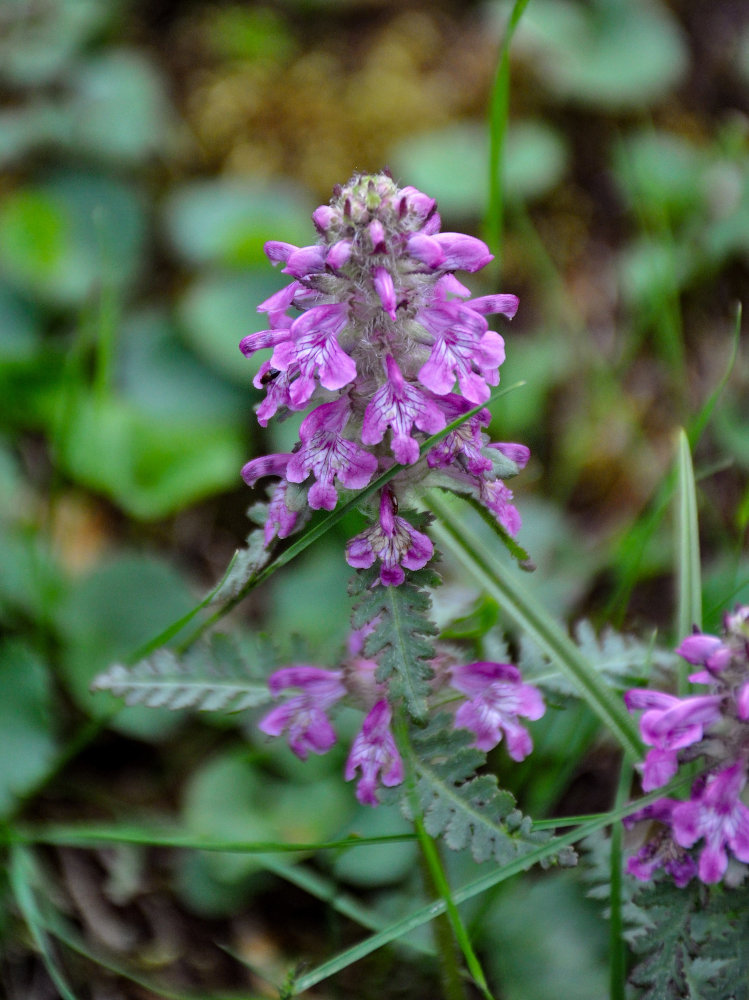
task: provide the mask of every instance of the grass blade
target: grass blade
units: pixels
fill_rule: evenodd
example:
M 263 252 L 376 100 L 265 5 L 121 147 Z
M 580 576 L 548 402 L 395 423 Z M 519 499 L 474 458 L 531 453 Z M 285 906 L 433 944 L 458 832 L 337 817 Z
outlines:
M 32 854 L 24 847 L 16 843 L 11 849 L 10 862 L 10 883 L 17 903 L 49 975 L 63 1000 L 77 1000 L 59 967 L 51 946 L 42 916 L 38 907 L 32 882 L 34 877 L 34 865 Z
M 482 550 L 482 544 L 466 528 L 460 519 L 453 504 L 446 502 L 443 496 L 432 490 L 428 492 L 428 505 L 439 517 L 432 530 L 436 537 L 455 554 L 486 591 L 551 658 L 554 663 L 571 679 L 582 696 L 620 744 L 627 754 L 639 760 L 642 753 L 637 727 L 627 713 L 623 704 L 612 692 L 589 661 L 561 628 L 518 580 L 502 574 Z
M 700 553 L 695 480 L 688 438 L 684 430 L 679 429 L 676 465 L 677 487 L 676 510 L 676 537 L 675 546 L 677 589 L 677 610 L 676 634 L 679 639 L 689 634 L 693 626 L 702 627 L 702 607 L 700 565 Z
M 496 74 L 490 101 L 489 156 L 489 183 L 487 216 L 485 222 L 485 230 L 488 244 L 499 264 L 502 246 L 503 214 L 503 155 L 509 116 L 509 91 L 510 73 L 509 54 L 511 42 L 516 28 L 530 0 L 515 0 L 505 31 L 500 50 Z

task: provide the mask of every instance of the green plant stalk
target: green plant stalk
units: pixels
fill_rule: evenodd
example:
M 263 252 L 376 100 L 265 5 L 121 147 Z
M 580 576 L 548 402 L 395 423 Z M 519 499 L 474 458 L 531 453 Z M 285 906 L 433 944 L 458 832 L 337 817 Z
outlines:
M 663 797 L 678 791 L 693 778 L 682 775 L 666 786 L 653 792 L 634 803 L 629 803 L 586 821 L 567 833 L 557 837 L 502 866 L 496 868 L 451 893 L 453 901 L 457 905 L 485 892 L 511 877 L 556 854 L 564 847 L 574 845 L 592 834 Z M 301 976 L 296 981 L 294 995 L 302 993 L 361 959 L 434 919 L 446 909 L 444 900 L 437 899 L 395 922 L 382 931 L 347 949 Z M 557 820 L 557 826 L 569 823 L 568 819 Z
M 415 784 L 415 771 L 417 763 L 410 743 L 407 724 L 401 712 L 396 718 L 395 728 L 398 744 L 407 763 L 406 787 L 409 805 L 421 851 L 422 869 L 427 890 L 438 895 L 445 903 L 445 915 L 437 918 L 434 925 L 434 934 L 447 997 L 464 998 L 465 994 L 460 972 L 455 961 L 455 943 L 460 947 L 471 976 L 486 1000 L 494 1000 L 490 991 L 482 968 L 471 943 L 468 933 L 453 899 L 451 889 L 440 856 L 438 845 L 426 830 Z
M 30 881 L 33 862 L 26 848 L 16 844 L 11 848 L 9 872 L 11 887 L 20 911 L 42 958 L 44 965 L 62 1000 L 77 1000 L 58 967 L 50 945 L 42 917 L 39 912 Z
M 611 832 L 610 889 L 610 1000 L 625 1000 L 626 984 L 626 954 L 623 933 L 623 923 L 622 902 L 623 832 L 621 823 L 614 823 Z M 616 797 L 615 808 L 621 808 L 629 797 L 632 775 L 632 766 L 625 758 L 621 765 Z
M 485 589 L 512 618 L 534 639 L 553 661 L 575 684 L 580 693 L 630 757 L 638 759 L 643 755 L 637 728 L 624 707 L 599 676 L 594 667 L 539 603 L 517 580 L 504 577 L 491 563 L 482 550 L 482 545 L 466 528 L 453 509 L 436 490 L 427 490 L 427 506 L 437 514 L 438 518 L 431 530 L 441 542 L 452 551 Z
M 497 269 L 501 264 L 503 219 L 503 156 L 509 113 L 509 94 L 510 74 L 509 51 L 514 32 L 530 0 L 515 0 L 500 48 L 497 70 L 491 94 L 489 118 L 489 179 L 487 216 L 485 222 L 485 231 L 489 248 L 495 255 Z
M 620 545 L 621 556 L 617 561 L 618 584 L 604 611 L 604 618 L 610 622 L 615 623 L 623 618 L 631 592 L 635 585 L 640 564 L 651 538 L 655 533 L 668 507 L 675 485 L 675 473 L 673 467 L 659 487 L 650 503 L 650 510 L 646 517 L 640 518 L 634 527 L 623 536 Z M 695 448 L 709 422 L 736 363 L 741 335 L 742 305 L 738 302 L 731 350 L 725 371 L 705 403 L 688 425 L 687 435 L 691 449 Z
M 276 571 L 290 562 L 326 533 L 349 512 L 358 508 L 361 503 L 389 482 L 404 466 L 395 464 L 364 489 L 360 491 L 350 500 L 314 523 L 303 535 L 285 549 L 244 585 L 236 595 L 227 601 L 179 645 L 181 649 L 187 648 L 203 634 L 240 604 L 252 590 L 264 582 Z M 203 609 L 211 604 L 215 594 L 219 592 L 231 567 L 231 563 L 223 577 L 202 601 L 182 618 L 168 627 L 133 653 L 127 660 L 131 664 L 147 656 L 172 639 Z M 419 449 L 421 458 L 435 445 L 458 427 L 485 408 L 490 408 L 501 397 L 523 386 L 525 382 L 521 380 L 492 394 L 487 403 L 473 408 L 424 441 Z

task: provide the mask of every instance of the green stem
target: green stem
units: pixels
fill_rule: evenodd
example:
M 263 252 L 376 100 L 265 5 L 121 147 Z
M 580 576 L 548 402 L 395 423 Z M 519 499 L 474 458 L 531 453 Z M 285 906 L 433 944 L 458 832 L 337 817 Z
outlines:
M 503 218 L 503 178 L 502 159 L 506 136 L 509 113 L 509 80 L 510 76 L 509 53 L 512 37 L 529 0 L 515 0 L 500 49 L 498 64 L 490 101 L 490 128 L 488 209 L 485 227 L 488 245 L 495 255 L 497 269 L 501 262 Z

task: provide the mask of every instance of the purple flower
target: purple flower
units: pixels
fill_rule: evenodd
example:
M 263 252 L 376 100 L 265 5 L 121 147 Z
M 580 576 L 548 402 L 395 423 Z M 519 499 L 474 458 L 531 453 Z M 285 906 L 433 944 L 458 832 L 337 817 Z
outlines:
M 478 662 L 452 668 L 451 685 L 470 699 L 459 707 L 455 716 L 455 727 L 468 729 L 475 733 L 477 748 L 486 751 L 491 750 L 506 736 L 508 754 L 516 761 L 522 761 L 532 751 L 532 741 L 528 731 L 516 720 L 519 715 L 535 721 L 544 714 L 545 708 L 541 693 L 534 686 L 523 683 L 519 670 L 514 665 L 489 662 Z
M 498 472 L 499 445 L 495 450 L 483 432 L 489 413 L 474 417 L 431 452 L 428 462 L 418 462 L 423 440 L 444 428 L 446 422 L 488 399 L 504 358 L 504 338 L 488 328 L 487 315 L 498 313 L 510 320 L 517 311 L 516 295 L 494 294 L 471 298 L 471 291 L 454 276 L 454 270 L 477 271 L 492 259 L 486 245 L 474 236 L 442 232 L 434 200 L 411 187 L 400 189 L 387 174 L 355 175 L 346 186 L 336 188 L 331 203 L 312 213 L 319 240 L 308 247 L 271 240 L 266 246 L 267 257 L 294 280 L 260 304 L 259 310 L 268 316 L 269 329 L 246 336 L 239 346 L 246 355 L 269 349 L 253 383 L 267 394 L 256 410 L 263 427 L 274 415 L 310 407 L 300 433 L 301 441 L 278 475 L 298 484 L 314 478 L 305 495 L 310 508 L 332 510 L 336 506 L 338 483 L 351 490 L 363 489 L 378 470 L 390 468 L 393 459 L 410 469 L 399 472 L 387 487 L 391 506 L 423 480 L 472 494 L 487 506 L 508 531 L 516 533 L 521 522 L 502 479 L 522 467 L 511 458 Z M 431 541 L 387 510 L 370 530 L 349 542 L 349 561 L 358 568 L 382 558 L 381 581 L 396 585 L 404 580 L 404 569 L 422 567 L 433 552 Z M 284 537 L 301 523 L 275 494 L 274 523 L 265 538 Z M 249 482 L 259 479 L 258 467 L 250 463 L 244 469 Z
M 376 790 L 379 782 L 387 788 L 400 784 L 404 778 L 404 766 L 390 729 L 391 711 L 387 701 L 383 699 L 377 702 L 365 717 L 360 731 L 354 741 L 345 766 L 344 776 L 346 781 L 353 780 L 358 769 L 362 772 L 357 784 L 356 795 L 360 803 L 374 806 L 378 804 Z
M 643 741 L 654 748 L 648 753 L 644 763 L 642 783 L 643 790 L 650 791 L 666 783 L 675 775 L 678 768 L 678 751 L 702 740 L 704 727 L 720 718 L 721 697 L 709 695 L 681 698 L 665 693 L 634 688 L 625 694 L 625 703 L 630 711 L 646 709 L 639 722 Z
M 290 510 L 286 502 L 286 496 L 288 488 L 288 483 L 282 482 L 275 487 L 268 506 L 268 511 L 264 528 L 264 543 L 266 548 L 275 537 L 282 539 L 288 537 L 297 527 L 300 516 L 298 512 Z
M 726 847 L 730 848 L 736 858 L 743 862 L 749 862 L 749 810 L 739 797 L 746 782 L 745 762 L 741 761 L 709 777 L 688 802 L 681 803 L 674 808 L 672 816 L 674 836 L 677 842 L 687 848 L 693 846 L 699 839 L 704 838 L 704 846 L 699 857 L 699 878 L 706 883 L 719 882 L 725 873 L 728 863 Z
M 367 445 L 378 444 L 383 438 L 389 425 L 392 430 L 392 451 L 397 461 L 402 464 L 413 464 L 419 458 L 419 444 L 411 435 L 414 424 L 421 430 L 429 434 L 435 433 L 445 426 L 445 415 L 425 391 L 406 381 L 393 358 L 388 354 L 384 360 L 387 380 L 374 394 L 365 411 L 361 435 L 362 442 Z
M 341 681 L 342 671 L 331 671 L 308 665 L 298 665 L 276 670 L 270 677 L 268 682 L 271 693 L 276 697 L 288 688 L 299 688 L 301 693 L 293 696 L 270 711 L 258 724 L 261 731 L 276 738 L 288 730 L 288 743 L 293 751 L 301 760 L 306 760 L 309 752 L 324 755 L 336 742 L 336 736 L 325 711 L 346 694 L 346 690 Z
M 337 504 L 338 495 L 333 482 L 336 477 L 347 489 L 360 489 L 367 486 L 377 468 L 377 459 L 353 441 L 344 438 L 342 433 L 349 419 L 350 411 L 347 398 L 343 397 L 335 402 L 320 405 L 307 416 L 300 426 L 301 448 L 290 459 L 286 468 L 286 477 L 290 482 L 303 483 L 311 472 L 317 481 L 309 490 L 308 501 L 311 508 L 333 510 Z
M 657 869 L 661 868 L 674 879 L 675 884 L 680 888 L 685 887 L 697 873 L 697 866 L 691 856 L 678 844 L 674 841 L 671 831 L 671 822 L 674 807 L 680 804 L 679 800 L 663 798 L 623 819 L 624 826 L 629 828 L 639 821 L 655 821 L 661 825 L 634 855 L 628 859 L 626 871 L 641 881 L 649 881 Z
M 320 385 L 329 390 L 337 390 L 351 382 L 356 377 L 356 365 L 353 359 L 343 351 L 338 342 L 337 336 L 346 325 L 348 318 L 348 308 L 346 304 L 328 304 L 314 306 L 294 321 L 289 329 L 289 338 L 277 345 L 271 358 L 271 365 L 278 370 L 299 372 L 298 378 L 291 385 L 290 396 L 295 408 L 302 409 L 309 401 L 315 389 L 314 373 L 317 368 Z
M 397 510 L 393 496 L 386 488 L 381 493 L 379 522 L 352 539 L 347 544 L 346 557 L 348 564 L 355 568 L 369 568 L 378 558 L 381 562 L 380 581 L 384 586 L 399 585 L 405 580 L 404 569 L 414 570 L 423 568 L 433 555 L 433 544 L 426 535 L 418 531 L 407 521 L 396 514 Z
M 723 643 L 718 637 L 697 632 L 685 638 L 677 648 L 676 652 L 691 664 L 705 666 L 705 670 L 692 674 L 689 679 L 693 682 L 711 684 L 714 673 L 719 673 L 730 664 L 732 656 L 731 648 Z

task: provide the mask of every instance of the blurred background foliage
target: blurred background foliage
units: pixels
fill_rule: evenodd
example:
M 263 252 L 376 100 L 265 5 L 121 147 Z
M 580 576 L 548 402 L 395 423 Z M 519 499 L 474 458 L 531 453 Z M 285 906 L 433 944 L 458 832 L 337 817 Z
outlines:
M 310 212 L 355 171 L 390 167 L 397 179 L 438 197 L 445 230 L 483 231 L 488 185 L 488 108 L 500 43 L 512 5 L 506 0 L 284 0 L 275 3 L 149 0 L 1 0 L 0 22 L 0 676 L 3 682 L 0 817 L 41 820 L 124 819 L 132 813 L 176 816 L 190 830 L 230 839 L 320 840 L 347 832 L 396 832 L 398 816 L 359 809 L 339 778 L 340 754 L 300 765 L 286 749 L 260 740 L 251 725 L 117 706 L 87 691 L 91 677 L 184 614 L 221 572 L 248 530 L 239 468 L 252 455 L 286 449 L 296 436 L 297 418 L 262 433 L 253 418 L 255 365 L 237 352 L 239 338 L 265 325 L 254 307 L 285 282 L 262 255 L 266 239 L 311 242 Z M 496 265 L 470 280 L 477 292 L 514 291 L 522 306 L 507 335 L 504 383 L 527 382 L 495 407 L 494 439 L 526 441 L 535 457 L 515 488 L 525 524 L 520 539 L 539 567 L 531 582 L 559 616 L 667 630 L 672 617 L 672 543 L 665 510 L 676 426 L 690 428 L 696 446 L 708 627 L 715 627 L 722 607 L 749 596 L 745 542 L 749 508 L 749 359 L 742 346 L 706 428 L 700 415 L 730 366 L 738 302 L 749 288 L 749 12 L 740 1 L 531 0 L 513 40 L 511 110 L 504 165 L 504 239 Z M 341 885 L 360 891 L 383 919 L 414 896 L 412 844 L 321 859 L 305 884 L 290 860 L 182 853 L 164 863 L 142 848 L 49 852 L 26 872 L 32 891 L 55 884 L 56 901 L 101 964 L 67 965 L 70 976 L 110 983 L 122 955 L 141 973 L 170 969 L 174 988 L 264 985 L 209 942 L 215 936 L 277 981 L 295 956 L 351 933 L 335 922 L 317 934 L 312 899 Z M 258 593 L 233 619 L 244 655 L 258 670 L 301 656 L 332 665 L 345 636 L 349 610 L 341 543 L 352 523 Z M 570 994 L 555 976 L 555 996 L 601 996 L 603 946 L 579 887 L 569 881 L 490 896 L 473 917 L 480 942 L 491 941 L 503 998 L 549 996 L 549 986 L 520 947 L 518 930 L 554 908 L 554 953 L 576 956 Z M 557 712 L 536 731 L 553 784 L 528 770 L 501 775 L 544 811 L 606 807 L 606 756 L 586 715 Z M 54 994 L 12 907 L 0 922 L 8 996 L 43 998 Z M 441 623 L 497 619 L 456 567 L 447 564 Z M 403 974 L 382 954 L 368 966 L 368 990 L 394 996 L 431 989 L 428 972 Z M 119 979 L 117 997 L 145 995 Z M 308 640 L 305 654 L 294 647 L 296 631 Z

